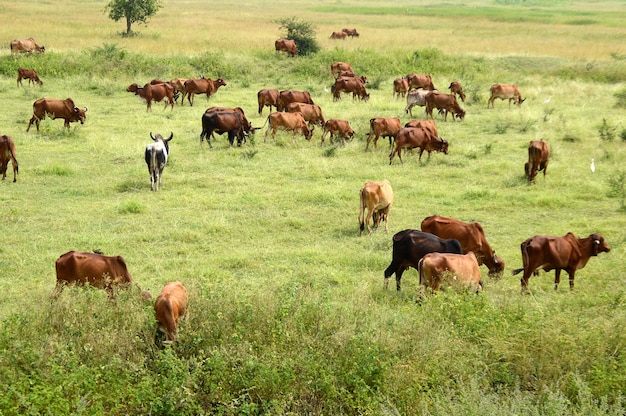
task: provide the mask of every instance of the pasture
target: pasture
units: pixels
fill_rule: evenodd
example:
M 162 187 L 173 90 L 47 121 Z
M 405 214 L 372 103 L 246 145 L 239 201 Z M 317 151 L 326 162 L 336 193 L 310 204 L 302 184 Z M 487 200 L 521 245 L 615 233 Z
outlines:
M 251 1 L 225 4 L 168 0 L 147 26 L 132 26 L 140 35 L 122 39 L 123 23 L 107 19 L 102 1 L 28 2 L 0 2 L 6 24 L 0 27 L 0 132 L 15 140 L 19 165 L 18 182 L 0 182 L 2 244 L 0 254 L 0 410 L 1 414 L 353 414 L 382 415 L 443 414 L 622 415 L 626 406 L 626 221 L 623 198 L 626 151 L 626 42 L 622 1 L 587 2 L 454 0 L 436 6 L 427 1 Z M 482 224 L 492 248 L 507 262 L 504 274 L 494 279 L 481 267 L 485 289 L 478 295 L 445 291 L 417 303 L 418 277 L 413 268 L 404 273 L 402 291 L 383 290 L 383 272 L 391 260 L 391 236 L 435 213 Z M 310 142 L 285 132 L 265 141 L 263 127 L 241 147 L 229 147 L 226 137 L 217 135 L 212 150 L 199 141 L 202 114 L 208 106 L 241 106 L 255 128 L 263 126 L 269 112 L 257 113 L 256 92 L 262 88 L 307 90 L 328 118 L 348 119 L 356 134 L 345 146 L 320 145 L 319 127 Z M 392 79 L 414 72 L 431 74 L 438 89 L 446 92 L 450 81 L 461 81 L 467 94 L 465 121 L 435 118 L 440 135 L 450 142 L 450 154 L 434 153 L 418 162 L 416 151 L 389 165 L 388 139 L 380 139 L 376 149 L 364 152 L 370 117 L 409 117 L 403 113 L 406 100 L 392 98 Z M 154 345 L 155 311 L 134 292 L 121 292 L 111 301 L 103 291 L 68 288 L 54 301 L 55 260 L 68 250 L 94 251 L 123 256 L 136 283 L 156 296 L 166 282 L 180 280 L 188 288 L 190 320 L 180 326 L 177 344 L 160 349 Z M 532 235 L 563 235 L 570 231 L 582 238 L 599 231 L 613 250 L 593 258 L 576 275 L 576 289 L 570 293 L 564 272 L 558 292 L 553 290 L 554 272 L 531 276 L 528 295 L 520 294 L 520 280 L 510 272 L 522 265 L 519 244 Z M 202 75 L 227 81 L 210 100 L 197 95 L 194 107 L 176 105 L 173 111 L 156 102 L 151 111 L 126 89 L 130 83 Z M 359 190 L 367 180 L 390 180 L 395 196 L 387 233 L 382 229 L 358 236 Z M 317 27 L 320 53 L 294 59 L 274 53 L 273 41 L 282 35 L 275 19 L 294 16 Z M 62 120 L 42 120 L 40 133 L 25 132 L 35 99 L 71 97 L 80 108 L 88 107 L 86 124 L 64 129 Z M 370 101 L 332 100 L 330 66 L 333 61 L 349 61 L 357 73 L 369 76 Z M 151 134 L 174 135 L 161 189 L 153 193 L 143 154 Z M 553 153 L 546 178 L 539 174 L 535 185 L 528 186 L 524 174 L 528 142 L 545 138 Z M 487 110 L 490 84 L 517 83 L 526 101 L 519 108 L 499 99 Z M 8 47 L 11 39 L 31 36 L 46 46 L 46 54 L 12 59 Z M 44 85 L 16 86 L 17 67 L 36 69 Z M 356 26 L 360 38 L 329 40 L 330 32 Z M 413 107 L 415 118 L 423 118 L 422 107 Z

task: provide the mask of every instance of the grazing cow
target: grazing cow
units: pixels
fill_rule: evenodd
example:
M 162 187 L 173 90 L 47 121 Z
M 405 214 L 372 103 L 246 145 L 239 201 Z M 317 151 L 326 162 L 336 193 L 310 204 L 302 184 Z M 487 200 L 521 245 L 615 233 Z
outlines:
M 374 227 L 378 228 L 380 221 L 385 221 L 385 231 L 388 232 L 388 221 L 394 198 L 393 190 L 388 179 L 378 182 L 366 182 L 360 192 L 360 210 L 359 214 L 360 236 L 366 227 L 371 235 L 372 230 L 369 220 L 373 218 Z M 365 208 L 368 210 L 367 216 L 364 217 Z
M 341 72 L 347 72 L 354 73 L 354 72 L 350 64 L 345 62 L 341 62 L 337 61 L 338 62 L 333 62 L 331 65 L 331 72 L 333 76 L 333 77 L 337 78 Z
M 388 289 L 388 280 L 395 272 L 396 278 L 396 287 L 398 291 L 401 289 L 401 280 L 403 272 L 410 267 L 412 267 L 418 270 L 418 262 L 428 253 L 436 252 L 462 254 L 461 244 L 455 239 L 442 239 L 434 235 L 411 229 L 407 229 L 396 233 L 393 237 L 392 260 L 390 264 L 384 272 L 384 288 Z
M 154 143 L 149 143 L 145 149 L 145 160 L 147 164 L 150 175 L 151 185 L 151 190 L 158 191 L 159 186 L 162 186 L 162 174 L 168 159 L 169 153 L 169 143 L 173 138 L 173 131 L 169 137 L 170 138 L 165 139 L 158 133 L 155 138 L 150 131 L 150 136 Z
M 427 129 L 410 127 L 400 129 L 395 136 L 395 141 L 396 145 L 389 157 L 391 166 L 394 156 L 397 154 L 402 163 L 401 150 L 404 148 L 412 149 L 416 148 L 420 148 L 419 158 L 419 162 L 425 149 L 428 153 L 428 160 L 430 160 L 431 152 L 434 151 L 442 152 L 447 155 L 448 153 L 448 142 L 440 137 L 435 136 Z
M 456 290 L 468 289 L 476 293 L 483 288 L 479 266 L 476 257 L 471 250 L 465 254 L 441 253 L 435 252 L 426 254 L 419 262 L 418 269 L 420 280 L 420 292 L 422 295 L 425 289 L 430 289 L 431 292 L 441 290 L 444 285 L 450 285 Z
M 152 101 L 157 102 L 164 101 L 165 103 L 164 110 L 169 104 L 172 111 L 174 107 L 174 87 L 167 83 L 163 83 L 154 85 L 150 83 L 145 84 L 142 88 L 137 83 L 132 83 L 126 90 L 127 92 L 131 92 L 147 103 L 147 111 L 151 111 Z
M 521 106 L 521 103 L 525 101 L 521 96 L 518 85 L 516 84 L 493 84 L 490 88 L 490 97 L 488 100 L 488 109 L 490 105 L 494 109 L 494 102 L 497 97 L 503 100 L 508 99 L 509 101 L 509 109 L 512 101 L 517 105 Z
M 477 222 L 471 223 L 466 223 L 452 218 L 436 215 L 425 218 L 421 224 L 421 231 L 436 235 L 441 238 L 456 239 L 460 242 L 464 253 L 473 252 L 477 259 L 479 265 L 485 264 L 489 270 L 489 275 L 494 275 L 500 273 L 504 270 L 505 264 L 503 260 L 497 256 L 488 243 L 481 224 Z
M 333 93 L 333 101 L 336 101 L 340 99 L 340 92 L 352 93 L 353 101 L 357 96 L 362 100 L 367 101 L 370 95 L 366 90 L 362 80 L 356 77 L 338 77 L 335 82 L 331 89 Z
M 81 109 L 75 106 L 74 101 L 70 98 L 63 100 L 48 98 L 42 98 L 35 101 L 33 105 L 33 115 L 30 120 L 26 131 L 28 132 L 33 122 L 36 124 L 37 131 L 39 131 L 40 120 L 45 119 L 46 115 L 52 119 L 61 118 L 65 120 L 64 126 L 70 129 L 70 122 L 74 122 L 78 121 L 82 124 L 84 124 L 87 108 Z
M 308 104 L 314 104 L 308 91 L 284 90 L 279 93 L 279 107 L 277 111 L 286 111 L 287 107 L 290 103 L 296 102 Z
M 16 182 L 16 176 L 18 172 L 18 163 L 16 159 L 16 154 L 15 145 L 11 137 L 4 135 L 0 135 L 0 170 L 2 173 L 2 180 L 5 180 L 9 161 L 13 161 L 12 162 L 14 177 L 13 182 Z
M 156 343 L 159 333 L 163 333 L 166 339 L 162 344 L 170 344 L 176 342 L 179 318 L 182 316 L 188 317 L 187 311 L 188 299 L 187 290 L 180 281 L 166 283 L 156 300 L 154 306 L 157 324 L 157 330 L 155 336 Z
M 274 106 L 278 112 L 280 94 L 278 89 L 262 89 L 257 92 L 258 104 L 258 114 L 261 115 L 264 107 L 268 106 L 271 112 Z
M 332 39 L 340 39 L 345 40 L 347 36 L 348 35 L 344 32 L 332 32 L 329 38 Z
M 410 74 L 405 77 L 408 83 L 409 90 L 414 88 L 416 89 L 421 88 L 429 90 L 436 90 L 436 89 L 433 83 L 430 75 Z
M 392 139 L 398 131 L 402 128 L 401 123 L 399 118 L 388 118 L 378 117 L 370 119 L 370 130 L 367 138 L 366 151 L 367 151 L 371 140 L 374 135 L 374 147 L 376 148 L 379 137 L 389 137 L 390 149 L 392 145 Z
M 218 89 L 222 86 L 226 86 L 228 84 L 221 78 L 214 80 L 207 78 L 194 78 L 187 80 L 184 84 L 185 89 L 187 93 L 187 98 L 190 106 L 193 106 L 194 98 L 194 94 L 206 94 L 208 101 L 211 96 L 216 93 Z
M 56 280 L 57 294 L 63 290 L 64 285 L 70 284 L 83 285 L 90 285 L 96 288 L 104 289 L 111 294 L 114 288 L 118 286 L 129 286 L 133 281 L 125 262 L 121 256 L 105 256 L 100 254 L 85 252 L 69 251 L 58 258 L 55 264 L 57 282 Z
M 305 120 L 309 123 L 309 127 L 315 124 L 320 125 L 318 126 L 323 127 L 326 121 L 323 114 L 322 110 L 320 106 L 316 104 L 308 104 L 296 102 L 288 104 L 286 110 L 290 113 L 299 112 L 303 115 Z
M 462 102 L 464 102 L 466 97 L 465 93 L 463 91 L 462 86 L 459 82 L 455 81 L 454 81 L 450 83 L 449 89 L 452 94 L 456 94 L 461 98 Z
M 17 58 L 20 52 L 24 52 L 30 55 L 34 52 L 43 53 L 45 52 L 45 45 L 38 45 L 36 41 L 32 37 L 25 39 L 17 39 L 13 40 L 10 44 L 11 53 L 12 57 Z
M 412 112 L 412 107 L 416 105 L 424 107 L 426 106 L 426 95 L 430 93 L 430 90 L 416 89 L 418 90 L 412 90 L 408 93 L 407 98 L 407 104 L 404 110 L 405 113 L 409 113 L 411 117 L 413 117 Z
M 342 29 L 342 32 L 346 33 L 348 36 L 353 37 L 358 37 L 360 36 L 358 32 L 355 28 L 349 29 L 350 28 L 346 28 Z
M 323 135 L 322 133 L 321 142 L 323 145 L 326 134 L 330 133 L 330 142 L 334 144 L 334 137 L 335 135 L 341 139 L 341 144 L 345 146 L 345 140 L 348 138 L 353 138 L 355 133 L 347 120 L 331 119 L 324 124 Z
M 528 281 L 532 273 L 538 276 L 538 271 L 542 269 L 547 272 L 555 269 L 555 291 L 559 286 L 561 270 L 565 270 L 569 276 L 570 290 L 574 289 L 574 279 L 576 270 L 583 269 L 591 257 L 603 252 L 610 252 L 611 248 L 600 234 L 594 233 L 585 238 L 578 238 L 570 232 L 563 237 L 543 236 L 533 236 L 524 241 L 520 246 L 522 255 L 523 267 L 512 272 L 513 276 L 524 271 L 521 281 L 522 292 L 528 291 Z
M 528 148 L 528 162 L 525 163 L 525 173 L 528 179 L 528 184 L 535 183 L 536 176 L 538 172 L 543 170 L 544 180 L 547 171 L 547 167 L 550 156 L 550 147 L 544 139 L 530 141 Z
M 297 54 L 297 46 L 294 40 L 288 39 L 277 39 L 275 42 L 275 48 L 276 52 L 280 52 L 283 51 L 285 52 L 292 57 L 295 57 Z
M 276 130 L 284 130 L 293 132 L 293 141 L 295 144 L 295 139 L 296 133 L 300 132 L 305 138 L 307 140 L 311 139 L 314 128 L 309 129 L 302 113 L 273 112 L 269 115 L 268 120 L 269 124 L 264 137 L 264 141 L 266 139 L 269 132 L 272 131 L 272 139 L 275 139 Z
M 31 83 L 36 83 L 40 85 L 44 84 L 43 83 L 40 79 L 36 71 L 31 69 L 22 68 L 18 68 L 17 72 L 18 72 L 17 82 L 18 86 L 23 85 L 22 82 L 23 79 L 28 79 L 29 82 L 29 86 Z
M 211 138 L 214 132 L 219 134 L 228 133 L 229 146 L 233 146 L 235 137 L 237 138 L 237 145 L 240 146 L 245 142 L 248 135 L 255 132 L 246 116 L 242 108 L 238 107 L 234 108 L 216 107 L 211 107 L 205 111 L 202 117 L 202 123 L 203 129 L 200 138 L 201 143 L 206 138 L 208 145 L 212 148 Z
M 362 82 L 360 83 L 366 84 L 369 82 L 367 77 L 364 75 L 359 76 L 353 72 L 349 71 L 342 71 L 337 78 L 345 78 L 343 77 L 350 78 L 356 78 Z
M 395 98 L 404 97 L 405 97 L 409 89 L 408 86 L 408 82 L 406 78 L 397 78 L 393 81 L 393 85 L 394 89 L 393 94 Z
M 425 130 L 429 133 L 434 137 L 439 137 L 438 131 L 434 119 L 429 119 L 427 120 L 412 120 L 408 122 L 403 126 L 406 128 L 412 127 L 415 128 L 421 128 Z
M 426 113 L 432 118 L 434 118 L 432 114 L 433 108 L 445 111 L 444 117 L 444 121 L 447 121 L 447 116 L 449 112 L 453 114 L 453 120 L 455 116 L 463 120 L 465 115 L 465 111 L 459 105 L 454 94 L 448 94 L 432 91 L 425 96 L 426 104 Z

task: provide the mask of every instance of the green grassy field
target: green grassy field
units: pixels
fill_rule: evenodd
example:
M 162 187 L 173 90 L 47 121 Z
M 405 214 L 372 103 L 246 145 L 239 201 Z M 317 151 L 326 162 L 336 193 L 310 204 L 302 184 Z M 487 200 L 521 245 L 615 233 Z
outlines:
M 622 415 L 626 406 L 625 212 L 615 191 L 623 190 L 626 155 L 626 48 L 622 1 L 580 2 L 450 1 L 435 7 L 430 2 L 332 1 L 255 1 L 218 5 L 197 1 L 164 1 L 164 8 L 133 38 L 118 37 L 125 25 L 107 20 L 103 1 L 0 2 L 7 23 L 0 28 L 1 133 L 14 137 L 20 169 L 17 183 L 0 182 L 1 230 L 0 265 L 0 414 L 315 414 Z M 480 223 L 507 269 L 498 280 L 484 276 L 485 291 L 477 296 L 447 291 L 415 303 L 419 280 L 414 269 L 404 273 L 402 292 L 383 290 L 383 272 L 391 260 L 391 236 L 403 228 L 419 228 L 422 219 L 434 213 Z M 344 147 L 321 146 L 319 128 L 310 142 L 281 133 L 265 142 L 262 128 L 241 148 L 229 148 L 226 138 L 218 135 L 212 150 L 199 142 L 202 114 L 209 105 L 242 106 L 254 127 L 262 127 L 269 111 L 257 114 L 256 92 L 262 88 L 309 90 L 327 117 L 349 120 L 357 136 Z M 440 134 L 450 142 L 450 153 L 419 162 L 415 152 L 389 166 L 387 140 L 379 141 L 377 149 L 364 152 L 370 117 L 398 116 L 406 123 L 405 100 L 392 98 L 392 79 L 411 73 L 430 73 L 440 91 L 457 79 L 467 92 L 465 121 L 455 122 L 435 116 Z M 153 345 L 154 311 L 134 293 L 121 293 L 111 302 L 102 291 L 68 289 L 54 302 L 55 260 L 69 250 L 94 251 L 123 256 L 136 282 L 156 295 L 166 281 L 181 280 L 190 291 L 190 320 L 180 328 L 180 343 L 161 350 Z M 521 295 L 519 278 L 510 271 L 522 266 L 519 244 L 533 234 L 562 235 L 570 231 L 581 237 L 599 231 L 611 247 L 576 274 L 576 290 L 570 293 L 565 274 L 558 292 L 553 290 L 554 272 L 530 278 L 531 295 Z M 195 105 L 165 109 L 157 102 L 151 110 L 124 89 L 132 82 L 144 83 L 154 78 L 194 77 L 200 74 L 228 81 L 209 101 L 198 95 Z M 396 196 L 390 219 L 390 231 L 358 236 L 359 190 L 365 181 L 389 178 Z M 315 55 L 293 59 L 274 54 L 272 41 L 281 36 L 276 19 L 293 16 L 314 23 L 322 50 Z M 88 106 L 87 123 L 64 130 L 62 120 L 42 120 L 40 133 L 25 132 L 35 99 L 72 97 L 79 107 Z M 356 71 L 369 76 L 370 101 L 332 100 L 330 64 L 337 60 L 351 62 Z M 143 155 L 150 133 L 175 133 L 161 191 L 152 193 Z M 523 172 L 528 141 L 545 137 L 553 150 L 547 177 L 528 187 Z M 525 101 L 519 109 L 499 100 L 487 110 L 489 87 L 493 82 L 518 83 Z M 29 36 L 46 45 L 46 54 L 12 60 L 7 44 L 14 38 Z M 38 70 L 44 85 L 16 87 L 16 69 L 21 66 Z M 330 41 L 331 31 L 354 26 L 362 33 L 359 39 Z

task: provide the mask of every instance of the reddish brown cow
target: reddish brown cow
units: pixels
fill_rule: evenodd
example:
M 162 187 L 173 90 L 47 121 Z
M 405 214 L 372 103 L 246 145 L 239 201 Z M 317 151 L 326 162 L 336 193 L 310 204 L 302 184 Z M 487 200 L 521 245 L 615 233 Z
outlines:
M 126 92 L 131 92 L 147 103 L 147 111 L 150 111 L 152 106 L 152 101 L 157 102 L 164 101 L 165 104 L 164 109 L 170 104 L 172 111 L 174 107 L 174 89 L 170 84 L 164 83 L 155 85 L 148 83 L 141 87 L 138 84 L 134 83 L 128 86 Z
M 187 305 L 188 307 L 188 297 L 187 290 L 181 282 L 176 281 L 167 283 L 163 288 L 156 300 L 154 306 L 157 324 L 157 330 L 155 336 L 155 343 L 157 340 L 159 332 L 163 333 L 166 339 L 162 344 L 170 344 L 176 342 L 178 327 L 178 321 L 181 316 L 186 316 L 188 321 Z
M 20 52 L 24 52 L 30 55 L 34 52 L 43 53 L 45 52 L 45 45 L 38 45 L 36 41 L 32 37 L 24 39 L 17 39 L 13 40 L 10 44 L 11 53 L 12 57 L 17 58 Z
M 215 131 L 219 134 L 228 133 L 228 139 L 231 146 L 233 146 L 235 137 L 237 138 L 237 145 L 241 146 L 249 135 L 255 131 L 246 117 L 242 108 L 238 107 L 234 108 L 220 107 L 209 107 L 202 116 L 202 123 L 203 129 L 200 138 L 201 143 L 206 138 L 208 144 L 212 148 L 211 139 Z
M 430 158 L 432 150 L 433 151 L 443 152 L 444 154 L 448 154 L 448 142 L 441 138 L 434 136 L 427 130 L 420 128 L 402 128 L 396 133 L 395 140 L 396 145 L 389 157 L 391 166 L 394 156 L 397 154 L 402 163 L 401 150 L 405 148 L 409 149 L 420 148 L 419 159 L 417 160 L 421 161 L 421 157 L 425 149 L 428 153 L 428 161 Z
M 547 171 L 547 167 L 550 156 L 550 147 L 544 139 L 530 141 L 528 148 L 528 160 L 525 164 L 525 173 L 528 179 L 528 184 L 535 183 L 537 172 L 543 170 L 544 180 Z
M 345 62 L 341 62 L 337 61 L 338 62 L 333 62 L 331 65 L 331 72 L 333 76 L 333 77 L 337 78 L 341 72 L 349 72 L 353 74 L 354 74 L 354 72 L 350 64 Z
M 42 98 L 35 101 L 33 105 L 33 115 L 30 120 L 26 131 L 28 132 L 33 122 L 35 122 L 38 132 L 40 120 L 45 119 L 46 115 L 52 119 L 61 118 L 65 120 L 64 126 L 70 129 L 70 122 L 74 122 L 78 121 L 83 125 L 86 117 L 87 106 L 82 110 L 75 106 L 74 101 L 70 98 L 63 100 L 48 98 Z
M 333 93 L 333 101 L 339 101 L 341 92 L 352 93 L 353 101 L 357 96 L 362 100 L 367 101 L 370 95 L 367 92 L 363 83 L 360 78 L 352 77 L 338 77 L 331 89 Z
M 89 285 L 112 292 L 114 287 L 119 286 L 127 286 L 134 281 L 128 270 L 124 259 L 120 256 L 105 256 L 100 254 L 85 252 L 70 251 L 60 256 L 56 261 L 57 291 L 60 292 L 66 284 Z
M 471 223 L 466 223 L 452 218 L 435 215 L 424 219 L 421 224 L 421 231 L 430 233 L 446 239 L 457 239 L 461 244 L 464 254 L 472 251 L 475 255 L 479 265 L 485 264 L 489 270 L 489 275 L 494 275 L 503 271 L 505 266 L 504 260 L 497 256 L 488 243 L 481 224 L 477 222 Z
M 490 88 L 490 97 L 488 100 L 488 106 L 494 107 L 494 102 L 497 97 L 503 100 L 508 99 L 509 101 L 509 109 L 512 101 L 517 105 L 521 106 L 521 103 L 525 101 L 521 96 L 518 85 L 516 84 L 493 84 Z
M 408 82 L 406 78 L 396 78 L 393 82 L 394 89 L 393 93 L 394 97 L 399 98 L 401 95 L 401 97 L 405 97 L 409 89 L 408 86 Z
M 353 37 L 358 37 L 360 36 L 357 30 L 358 29 L 352 28 L 353 29 L 347 28 L 343 28 L 342 31 L 343 32 L 347 34 L 348 36 Z
M 31 83 L 36 83 L 40 85 L 44 84 L 43 83 L 40 79 L 36 71 L 31 69 L 22 68 L 18 68 L 17 72 L 18 72 L 17 82 L 18 86 L 23 85 L 22 82 L 23 79 L 28 79 L 29 82 L 29 86 Z
M 426 95 L 425 99 L 426 101 L 426 113 L 432 118 L 434 118 L 432 112 L 434 107 L 440 110 L 444 110 L 444 121 L 447 121 L 447 117 L 448 113 L 452 113 L 453 117 L 458 117 L 462 120 L 465 116 L 465 112 L 458 103 L 454 94 L 446 94 L 433 91 Z
M 446 286 L 451 286 L 457 291 L 468 289 L 473 292 L 477 292 L 481 290 L 483 286 L 479 267 L 476 256 L 471 250 L 465 254 L 443 253 L 435 252 L 426 254 L 420 261 L 418 265 L 418 269 L 420 278 L 420 295 L 424 293 L 425 289 L 429 289 L 432 292 L 439 290 Z
M 280 94 L 278 89 L 262 89 L 257 92 L 258 104 L 258 114 L 261 115 L 264 107 L 268 106 L 271 113 L 272 107 L 276 107 L 277 112 L 279 105 Z
M 175 101 L 179 98 L 176 95 L 176 91 L 180 93 L 181 97 L 181 105 L 184 105 L 184 100 L 187 94 L 187 91 L 184 84 L 189 79 L 185 78 L 174 78 L 170 80 L 170 84 L 174 86 L 175 90 L 175 97 L 174 95 Z
M 393 191 L 389 181 L 385 179 L 381 182 L 366 182 L 360 192 L 360 210 L 359 214 L 360 236 L 366 227 L 371 235 L 372 230 L 369 220 L 373 218 L 374 225 L 377 229 L 381 221 L 385 221 L 385 231 L 388 231 L 388 222 L 390 211 L 392 207 L 394 199 Z M 365 209 L 369 210 L 365 217 Z
M 326 121 L 323 114 L 322 110 L 320 106 L 316 104 L 308 104 L 296 102 L 289 104 L 286 109 L 290 113 L 300 112 L 308 123 L 310 127 L 315 124 L 320 125 L 318 126 L 323 127 Z
M 207 78 L 195 78 L 187 80 L 184 84 L 187 93 L 187 98 L 191 107 L 194 101 L 194 94 L 206 94 L 208 102 L 210 96 L 216 93 L 221 86 L 225 86 L 228 84 L 221 78 L 214 80 Z
M 563 237 L 543 236 L 533 236 L 522 243 L 520 247 L 523 261 L 523 267 L 513 271 L 513 275 L 524 272 L 521 281 L 522 291 L 528 291 L 528 281 L 532 273 L 537 275 L 540 268 L 547 272 L 555 269 L 555 291 L 559 286 L 561 270 L 565 270 L 569 276 L 570 290 L 574 289 L 574 279 L 576 270 L 583 269 L 591 257 L 603 252 L 610 252 L 611 249 L 600 234 L 594 233 L 585 238 L 576 238 L 574 234 L 570 232 Z
M 288 90 L 284 90 L 279 93 L 279 106 L 278 111 L 286 111 L 287 107 L 290 103 L 296 102 L 308 104 L 314 104 L 309 92 L 305 91 Z
M 12 162 L 14 177 L 13 182 L 16 182 L 16 176 L 18 172 L 18 163 L 16 159 L 16 152 L 15 145 L 11 137 L 4 135 L 0 135 L 0 170 L 2 174 L 2 180 L 5 180 L 9 161 L 13 161 Z
M 272 133 L 272 138 L 275 139 L 275 135 L 277 130 L 293 131 L 293 141 L 295 144 L 295 139 L 296 133 L 300 132 L 307 140 L 310 140 L 312 136 L 313 130 L 308 128 L 305 120 L 302 114 L 298 112 L 296 113 L 274 112 L 269 115 L 268 120 L 269 124 L 265 134 L 265 140 L 271 129 Z
M 347 36 L 348 35 L 344 32 L 332 32 L 329 38 L 332 39 L 340 39 L 345 40 Z
M 454 81 L 450 84 L 449 88 L 452 94 L 456 94 L 461 98 L 462 102 L 464 102 L 466 97 L 464 92 L 463 91 L 462 86 L 459 82 L 455 81 Z
M 321 139 L 321 143 L 324 143 L 325 136 L 330 132 L 330 142 L 334 144 L 334 137 L 335 135 L 341 139 L 341 144 L 345 146 L 345 140 L 348 138 L 353 138 L 355 133 L 347 120 L 331 119 L 326 121 Z
M 370 130 L 367 138 L 366 151 L 367 151 L 371 140 L 373 135 L 374 143 L 374 147 L 376 148 L 379 137 L 389 137 L 390 148 L 392 145 L 392 140 L 395 135 L 402 127 L 401 123 L 399 118 L 388 118 L 378 117 L 370 119 Z
M 432 81 L 432 77 L 429 75 L 414 74 L 410 74 L 405 77 L 407 81 L 409 86 L 409 90 L 415 88 L 421 88 L 429 90 L 434 90 L 436 89 Z
M 438 131 L 434 119 L 429 119 L 427 120 L 412 120 L 408 122 L 403 126 L 406 128 L 412 127 L 417 128 L 421 128 L 425 130 L 430 133 L 434 137 L 439 137 Z
M 286 39 L 277 39 L 275 42 L 275 48 L 276 52 L 280 52 L 283 51 L 290 55 L 291 57 L 295 57 L 297 54 L 297 46 L 294 40 Z

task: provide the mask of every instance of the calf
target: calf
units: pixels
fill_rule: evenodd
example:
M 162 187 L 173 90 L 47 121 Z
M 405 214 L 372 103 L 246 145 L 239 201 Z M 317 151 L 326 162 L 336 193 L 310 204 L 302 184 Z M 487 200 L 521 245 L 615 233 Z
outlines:
M 465 100 L 465 94 L 463 91 L 462 86 L 459 82 L 455 81 L 454 81 L 450 83 L 449 89 L 452 94 L 457 94 L 462 101 L 463 103 Z
M 154 143 L 146 144 L 145 155 L 145 160 L 147 164 L 150 175 L 151 185 L 151 190 L 158 191 L 159 184 L 162 187 L 162 174 L 168 159 L 169 151 L 169 143 L 173 138 L 173 131 L 169 137 L 170 138 L 165 139 L 158 133 L 155 138 L 150 131 L 150 136 Z
M 155 336 L 156 343 L 159 333 L 163 333 L 166 339 L 162 344 L 170 344 L 176 342 L 179 318 L 184 315 L 188 321 L 187 305 L 188 307 L 188 297 L 187 290 L 181 282 L 176 281 L 167 283 L 163 288 L 156 300 L 154 306 L 157 324 L 157 330 Z
M 2 174 L 2 180 L 5 180 L 9 161 L 13 161 L 12 162 L 14 177 L 13 182 L 16 182 L 16 176 L 18 172 L 18 163 L 16 159 L 16 154 L 15 145 L 11 137 L 4 135 L 0 135 L 0 170 Z
M 409 89 L 408 84 L 408 82 L 406 78 L 398 78 L 393 81 L 394 91 L 393 93 L 394 97 L 399 98 L 400 96 L 405 97 Z
M 428 153 L 428 161 L 430 158 L 432 150 L 433 151 L 443 152 L 444 154 L 448 154 L 448 142 L 441 138 L 434 136 L 426 129 L 409 127 L 410 128 L 403 128 L 396 133 L 395 139 L 396 145 L 389 157 L 391 166 L 394 156 L 397 154 L 402 163 L 401 150 L 404 148 L 412 149 L 416 148 L 420 148 L 419 158 L 419 162 L 425 149 Z
M 547 171 L 547 167 L 550 156 L 550 148 L 545 140 L 541 139 L 542 140 L 536 140 L 530 141 L 528 148 L 528 160 L 525 164 L 525 173 L 528 180 L 528 184 L 535 183 L 536 176 L 538 172 L 543 170 L 544 180 Z
M 354 138 L 354 131 L 347 120 L 331 119 L 325 122 L 321 142 L 323 145 L 326 134 L 330 133 L 330 142 L 334 144 L 334 135 L 338 136 L 341 140 L 341 144 L 344 145 L 346 138 Z
M 378 182 L 366 182 L 364 186 L 360 191 L 360 210 L 359 214 L 360 234 L 361 236 L 366 224 L 370 235 L 372 231 L 369 220 L 373 218 L 374 226 L 378 228 L 380 221 L 385 221 L 385 231 L 388 231 L 388 220 L 390 211 L 393 203 L 394 197 L 393 191 L 389 181 L 385 180 Z M 365 208 L 368 210 L 367 216 L 364 217 Z
M 426 254 L 419 262 L 418 267 L 420 282 L 420 293 L 424 293 L 424 289 L 428 289 L 432 292 L 439 290 L 445 285 L 449 285 L 458 290 L 466 288 L 474 292 L 481 290 L 483 286 L 481 275 L 477 259 L 473 252 L 470 251 L 465 254 L 441 253 L 435 252 Z
M 40 85 L 44 84 L 43 83 L 38 76 L 37 72 L 35 70 L 23 68 L 18 68 L 17 72 L 18 72 L 17 82 L 18 86 L 23 85 L 22 80 L 27 78 L 29 82 L 29 86 L 32 83 L 36 83 Z

